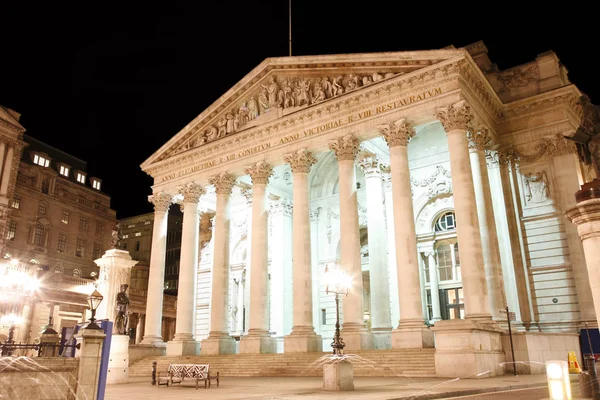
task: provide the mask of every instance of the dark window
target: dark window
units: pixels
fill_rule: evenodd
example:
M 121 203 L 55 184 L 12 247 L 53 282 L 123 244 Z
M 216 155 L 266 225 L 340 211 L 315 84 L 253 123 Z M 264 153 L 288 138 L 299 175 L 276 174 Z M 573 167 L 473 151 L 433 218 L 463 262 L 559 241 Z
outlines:
M 77 257 L 83 257 L 84 251 L 84 240 L 82 239 L 77 239 L 76 254 Z
M 140 241 L 136 241 L 135 247 L 135 251 L 139 251 L 140 249 Z
M 98 243 L 94 243 L 93 254 L 93 258 L 94 260 L 100 258 L 101 254 L 101 249 L 99 244 Z
M 65 252 L 66 248 L 67 236 L 68 235 L 60 233 L 62 234 L 59 234 L 59 238 L 57 247 L 57 251 L 62 253 Z
M 35 228 L 34 233 L 34 245 L 39 246 L 43 246 L 43 241 L 44 229 L 41 225 L 37 225 Z
M 435 231 L 439 231 L 437 232 L 444 231 L 454 230 L 456 229 L 456 225 L 455 216 L 454 212 L 446 212 L 439 218 L 435 225 Z

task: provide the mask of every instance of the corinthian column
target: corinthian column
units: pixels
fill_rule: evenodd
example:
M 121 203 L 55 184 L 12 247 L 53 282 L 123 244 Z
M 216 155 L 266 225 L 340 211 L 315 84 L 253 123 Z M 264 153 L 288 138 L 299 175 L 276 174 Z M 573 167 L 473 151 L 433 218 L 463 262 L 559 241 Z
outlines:
M 148 283 L 145 330 L 142 344 L 164 345 L 162 338 L 162 319 L 163 303 L 164 275 L 166 248 L 166 242 L 168 215 L 168 210 L 172 202 L 172 196 L 163 192 L 148 196 L 149 201 L 154 204 L 155 213 L 154 218 Z
M 389 279 L 387 260 L 387 244 L 385 214 L 382 210 L 385 208 L 383 192 L 381 166 L 377 156 L 370 154 L 361 159 L 359 164 L 365 174 L 368 226 L 368 241 L 371 302 L 371 332 L 373 333 L 375 349 L 391 349 L 391 334 L 392 328 L 391 321 Z
M 343 325 L 343 338 L 346 344 L 346 349 L 351 350 L 371 349 L 373 345 L 373 336 L 367 331 L 363 318 L 364 305 L 363 300 L 363 290 L 362 273 L 360 257 L 360 246 L 357 197 L 356 186 L 355 158 L 358 152 L 359 140 L 351 135 L 347 135 L 329 143 L 329 147 L 335 154 L 338 160 L 339 180 L 340 224 L 340 241 L 341 253 L 340 258 L 341 266 L 352 279 L 352 284 L 348 295 L 344 298 L 343 305 L 344 318 Z
M 499 312 L 507 306 L 504 288 L 503 274 L 497 235 L 493 205 L 490 188 L 485 152 L 485 147 L 491 140 L 489 133 L 485 130 L 471 131 L 467 133 L 471 165 L 480 231 L 484 266 L 491 311 L 494 320 L 505 320 L 506 316 Z
M 272 166 L 264 162 L 260 161 L 247 168 L 246 173 L 250 175 L 253 185 L 251 254 L 250 277 L 250 315 L 248 335 L 241 338 L 239 353 L 276 353 L 276 340 L 269 335 L 268 300 L 268 201 L 266 194 L 266 187 L 272 172 Z
M 419 274 L 419 265 L 417 255 L 417 244 L 410 181 L 407 147 L 410 138 L 414 136 L 414 130 L 405 119 L 401 119 L 391 124 L 380 126 L 379 128 L 390 149 L 390 162 L 394 225 L 394 236 L 398 282 L 400 318 L 398 326 L 392 333 L 392 348 L 412 348 L 433 347 L 433 336 L 425 324 L 422 308 L 421 286 Z
M 201 196 L 206 192 L 199 184 L 190 183 L 179 190 L 183 197 L 183 219 L 181 249 L 180 268 L 178 280 L 178 286 L 176 328 L 174 337 L 167 345 L 167 355 L 198 355 L 199 344 L 194 337 L 194 326 L 196 306 L 195 289 L 197 285 L 198 248 L 199 240 L 199 225 L 198 204 Z
M 285 156 L 285 161 L 290 164 L 293 175 L 293 245 L 292 249 L 293 271 L 293 323 L 291 335 L 284 337 L 284 349 L 285 353 L 294 352 L 322 352 L 322 337 L 316 335 L 313 324 L 312 278 L 311 267 L 311 241 L 308 175 L 312 166 L 318 161 L 309 151 L 303 149 Z
M 215 187 L 216 197 L 216 207 L 214 221 L 214 230 L 212 283 L 210 315 L 210 329 L 208 337 L 201 342 L 201 355 L 231 354 L 235 354 L 235 340 L 229 336 L 228 327 L 229 283 L 229 255 L 230 225 L 229 206 L 231 193 L 236 177 L 229 173 L 223 172 L 210 178 L 209 182 Z
M 483 323 L 491 323 L 490 304 L 488 298 L 479 221 L 467 139 L 467 132 L 472 119 L 469 106 L 463 101 L 438 110 L 437 116 L 447 133 L 453 191 L 461 265 L 465 310 L 466 318 L 471 318 Z

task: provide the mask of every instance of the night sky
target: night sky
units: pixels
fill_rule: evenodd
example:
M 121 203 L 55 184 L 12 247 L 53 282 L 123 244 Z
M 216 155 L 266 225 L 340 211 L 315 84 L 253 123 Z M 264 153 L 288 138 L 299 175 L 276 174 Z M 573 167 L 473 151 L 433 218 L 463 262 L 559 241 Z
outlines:
M 103 179 L 103 190 L 112 197 L 111 206 L 121 218 L 153 211 L 146 198 L 151 192 L 152 180 L 138 166 L 176 133 L 267 57 L 288 56 L 288 0 L 270 1 L 237 1 L 90 2 L 35 2 L 13 0 L 0 5 L 0 34 L 2 41 L 0 104 L 22 114 L 21 121 L 27 134 L 88 162 L 88 175 Z M 480 12 L 469 11 L 468 2 L 445 2 L 443 7 L 431 2 L 368 1 L 357 7 L 350 2 L 302 0 L 292 0 L 292 55 L 308 55 L 437 49 L 452 45 L 459 47 L 482 40 L 488 49 L 490 58 L 502 69 L 533 61 L 539 53 L 553 50 L 569 71 L 570 80 L 592 99 L 593 104 L 600 104 L 600 92 L 598 55 L 599 45 L 597 14 L 573 1 L 555 8 L 548 3 L 530 11 L 523 8 L 525 3 L 479 2 Z

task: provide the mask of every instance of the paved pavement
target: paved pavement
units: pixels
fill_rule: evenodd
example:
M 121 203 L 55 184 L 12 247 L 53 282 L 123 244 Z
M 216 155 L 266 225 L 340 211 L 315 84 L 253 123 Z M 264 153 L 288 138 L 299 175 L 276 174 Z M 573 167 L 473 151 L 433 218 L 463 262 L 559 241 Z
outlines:
M 397 400 L 402 399 L 423 400 L 447 398 L 526 388 L 547 388 L 546 375 L 525 375 L 519 376 L 505 375 L 505 376 L 481 379 L 410 378 L 406 377 L 378 378 L 354 377 L 355 391 L 333 392 L 321 390 L 322 377 L 222 377 L 219 388 L 214 385 L 208 389 L 201 387 L 197 390 L 193 387 L 165 386 L 151 386 L 149 378 L 131 377 L 129 384 L 108 385 L 106 389 L 105 400 L 159 399 L 164 400 L 175 399 L 179 400 L 192 399 L 229 400 L 355 400 L 363 399 L 376 400 Z M 517 391 L 510 399 L 531 399 L 528 395 L 529 391 Z M 572 385 L 577 385 L 576 376 Z

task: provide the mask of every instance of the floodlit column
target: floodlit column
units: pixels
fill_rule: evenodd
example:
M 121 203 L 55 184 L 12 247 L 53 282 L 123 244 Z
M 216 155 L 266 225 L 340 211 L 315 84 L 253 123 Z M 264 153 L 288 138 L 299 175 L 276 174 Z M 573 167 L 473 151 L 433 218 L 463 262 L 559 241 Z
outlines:
M 395 122 L 378 127 L 390 149 L 390 162 L 393 208 L 394 232 L 399 298 L 400 319 L 398 326 L 392 333 L 392 348 L 412 348 L 433 347 L 433 336 L 425 324 L 422 307 L 421 284 L 420 279 L 416 236 L 410 180 L 407 148 L 410 138 L 414 136 L 414 130 L 404 118 Z
M 6 149 L 6 145 L 4 142 L 0 141 L 0 180 L 1 180 L 3 169 L 5 155 Z
M 19 328 L 19 335 L 18 342 L 24 343 L 28 343 L 29 339 L 29 336 L 31 328 L 33 311 L 32 304 L 33 301 L 29 299 L 26 299 L 22 310 L 22 322 Z
M 385 208 L 382 181 L 382 167 L 376 155 L 370 154 L 363 158 L 359 164 L 365 174 L 368 227 L 368 241 L 371 301 L 371 310 L 370 314 L 371 328 L 374 338 L 374 349 L 391 349 L 391 335 L 392 329 L 390 303 L 389 279 L 387 259 L 387 234 L 384 207 Z
M 355 160 L 359 147 L 359 140 L 350 134 L 329 143 L 329 147 L 335 154 L 338 161 L 339 183 L 340 219 L 340 242 L 341 252 L 340 259 L 341 267 L 352 278 L 348 296 L 343 297 L 343 331 L 342 336 L 348 350 L 372 349 L 373 345 L 373 336 L 367 331 L 364 321 L 363 287 L 360 254 L 360 245 L 356 181 Z
M 177 309 L 175 334 L 172 341 L 167 344 L 167 355 L 197 355 L 199 348 L 199 343 L 194 340 L 194 327 L 196 307 L 196 300 L 195 291 L 197 284 L 198 250 L 199 240 L 199 221 L 198 206 L 200 198 L 206 191 L 199 185 L 191 182 L 179 190 L 183 197 L 183 218 L 181 248 L 180 267 L 178 281 Z
M 210 178 L 210 183 L 215 186 L 216 198 L 216 211 L 214 219 L 214 231 L 212 285 L 210 309 L 210 329 L 208 337 L 202 341 L 201 350 L 202 355 L 235 354 L 235 340 L 228 334 L 229 281 L 229 257 L 230 223 L 229 206 L 231 193 L 236 177 L 229 173 L 223 172 Z
M 491 311 L 494 320 L 505 320 L 506 316 L 501 313 L 507 305 L 504 287 L 503 275 L 495 219 L 485 154 L 485 147 L 492 140 L 487 130 L 469 131 L 467 135 L 470 155 L 470 160 L 473 179 L 478 218 L 480 225 L 481 240 L 484 266 Z
M 483 323 L 492 323 L 487 290 L 478 215 L 467 138 L 467 133 L 472 117 L 469 107 L 463 100 L 453 105 L 442 108 L 437 111 L 437 116 L 447 133 L 456 220 L 460 256 L 466 318 L 471 318 Z
M 14 150 L 12 146 L 9 146 L 7 152 L 5 160 L 4 165 L 0 187 L 0 195 L 5 195 L 7 194 L 11 173 L 13 154 Z
M 322 351 L 322 338 L 316 335 L 313 324 L 313 304 L 312 281 L 310 211 L 308 176 L 311 168 L 317 161 L 310 151 L 302 149 L 285 156 L 285 160 L 290 164 L 293 175 L 293 245 L 292 249 L 293 271 L 293 324 L 291 334 L 284 338 L 284 349 L 285 353 L 294 352 L 313 352 Z
M 247 168 L 246 173 L 250 175 L 253 184 L 252 217 L 252 227 L 250 273 L 250 311 L 248 335 L 241 338 L 239 349 L 240 353 L 276 353 L 276 341 L 269 335 L 268 300 L 268 200 L 266 192 L 267 183 L 272 173 L 272 165 L 260 161 Z
M 436 322 L 442 320 L 440 307 L 439 286 L 438 267 L 436 261 L 436 256 L 435 252 L 433 248 L 427 249 L 424 253 L 427 258 L 428 267 L 429 271 L 430 283 L 430 289 L 432 309 L 432 318 L 431 322 L 435 323 Z
M 147 302 L 146 309 L 146 321 L 144 335 L 142 342 L 144 344 L 150 344 L 159 345 L 163 344 L 162 335 L 162 322 L 164 279 L 168 214 L 168 209 L 172 202 L 172 196 L 163 192 L 148 197 L 149 201 L 154 204 L 155 211 L 153 227 L 153 234 L 150 259 Z

